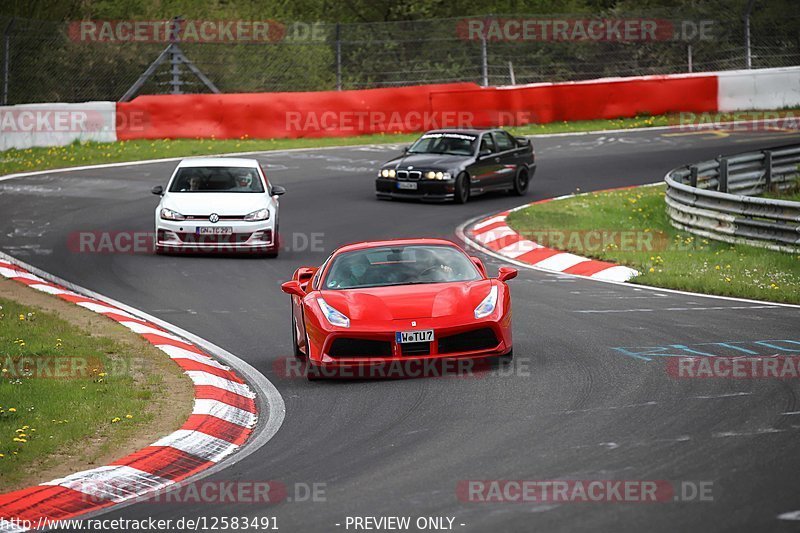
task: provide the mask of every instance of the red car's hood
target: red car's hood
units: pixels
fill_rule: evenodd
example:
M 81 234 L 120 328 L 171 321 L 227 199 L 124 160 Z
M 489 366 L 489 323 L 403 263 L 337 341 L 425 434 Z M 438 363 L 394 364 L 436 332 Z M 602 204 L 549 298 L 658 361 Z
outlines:
M 352 320 L 389 320 L 439 317 L 472 314 L 474 310 L 489 293 L 493 281 L 488 279 L 469 282 L 441 283 L 343 290 L 325 290 L 320 293 L 327 303 L 345 314 Z

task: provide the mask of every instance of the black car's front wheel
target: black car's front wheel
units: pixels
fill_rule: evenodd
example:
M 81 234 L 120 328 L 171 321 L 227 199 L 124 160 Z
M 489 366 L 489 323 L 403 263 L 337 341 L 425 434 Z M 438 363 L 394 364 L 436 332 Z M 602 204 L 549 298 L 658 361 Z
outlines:
M 469 176 L 463 172 L 458 175 L 455 182 L 454 195 L 454 201 L 458 204 L 465 204 L 469 200 L 470 194 L 470 189 Z
M 512 192 L 518 196 L 522 196 L 526 194 L 529 184 L 529 177 L 527 169 L 521 169 L 517 174 L 514 180 Z

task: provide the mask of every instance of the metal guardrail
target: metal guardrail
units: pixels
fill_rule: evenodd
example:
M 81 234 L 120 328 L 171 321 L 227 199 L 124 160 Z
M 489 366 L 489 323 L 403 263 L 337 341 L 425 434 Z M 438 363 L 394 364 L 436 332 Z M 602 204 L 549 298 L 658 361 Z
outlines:
M 666 198 L 668 215 L 674 227 L 703 237 L 731 243 L 740 243 L 792 253 L 800 253 L 800 202 L 754 197 L 767 191 L 785 190 L 797 187 L 800 180 L 800 144 L 773 149 L 739 154 L 677 168 L 667 173 L 665 180 L 667 185 Z

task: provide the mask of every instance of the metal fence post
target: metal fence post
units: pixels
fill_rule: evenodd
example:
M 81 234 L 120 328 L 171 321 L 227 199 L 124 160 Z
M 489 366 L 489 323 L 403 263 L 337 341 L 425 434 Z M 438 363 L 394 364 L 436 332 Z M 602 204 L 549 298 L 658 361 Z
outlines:
M 482 73 L 482 85 L 487 88 L 489 84 L 488 79 L 488 61 L 487 40 L 485 35 L 481 35 L 481 51 Z
M 745 48 L 745 61 L 747 70 L 752 68 L 751 38 L 750 29 L 750 17 L 755 1 L 756 0 L 749 0 L 744 15 Z
M 3 88 L 2 105 L 8 105 L 9 78 L 10 74 L 10 34 L 16 18 L 12 18 L 8 25 L 6 27 L 4 33 L 4 51 Z
M 688 73 L 692 73 L 693 71 L 693 54 L 692 45 L 688 43 L 687 47 L 688 65 Z
M 718 192 L 727 193 L 728 191 L 728 158 L 719 156 L 718 179 Z
M 693 187 L 697 187 L 698 177 L 698 168 L 695 164 L 690 167 L 690 186 Z
M 764 175 L 765 181 L 765 191 L 769 191 L 771 189 L 771 185 L 773 169 L 773 155 L 771 150 L 764 150 L 764 165 L 765 171 Z
M 180 60 L 179 51 L 176 46 L 179 41 L 181 18 L 176 16 L 172 21 L 175 26 L 171 26 L 170 39 L 172 49 L 170 56 L 171 71 L 172 77 L 170 82 L 171 88 L 171 94 L 182 94 L 180 74 Z
M 515 78 L 515 77 L 512 60 L 508 62 L 509 69 L 510 81 L 511 85 L 516 85 Z
M 337 87 L 337 91 L 342 91 L 342 65 L 341 42 L 341 27 L 340 23 L 336 23 L 335 32 L 336 58 L 336 69 Z

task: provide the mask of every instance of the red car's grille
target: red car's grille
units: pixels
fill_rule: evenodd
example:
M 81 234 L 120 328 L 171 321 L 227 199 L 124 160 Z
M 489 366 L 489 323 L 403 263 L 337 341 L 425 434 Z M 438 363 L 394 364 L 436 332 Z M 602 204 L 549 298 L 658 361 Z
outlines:
M 332 357 L 391 357 L 392 353 L 392 347 L 391 342 L 386 341 L 352 338 L 344 338 L 340 337 L 333 340 L 328 354 Z
M 482 328 L 438 339 L 438 349 L 439 353 L 447 353 L 464 352 L 489 349 L 494 348 L 499 342 L 494 332 L 491 328 Z
M 430 355 L 430 342 L 417 342 L 415 343 L 405 343 L 401 344 L 401 351 L 402 355 L 406 356 L 411 355 Z

